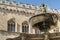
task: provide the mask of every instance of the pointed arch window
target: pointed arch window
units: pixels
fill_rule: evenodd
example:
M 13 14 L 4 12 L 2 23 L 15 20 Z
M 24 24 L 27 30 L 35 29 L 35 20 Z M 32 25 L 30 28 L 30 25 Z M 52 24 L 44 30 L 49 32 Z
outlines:
M 27 33 L 29 32 L 29 28 L 28 21 L 27 23 L 26 21 L 22 23 L 22 32 Z
M 11 32 L 15 32 L 15 22 L 13 20 L 9 20 L 8 23 L 8 31 Z

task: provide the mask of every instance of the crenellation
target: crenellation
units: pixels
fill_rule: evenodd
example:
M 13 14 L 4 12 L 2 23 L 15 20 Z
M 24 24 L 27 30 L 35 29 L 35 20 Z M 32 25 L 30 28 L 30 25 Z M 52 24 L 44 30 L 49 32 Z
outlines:
M 31 4 L 31 9 L 36 9 L 36 6 L 32 5 Z
M 25 8 L 29 8 L 30 5 L 29 4 L 25 4 Z
M 23 4 L 20 2 L 19 4 L 18 2 L 18 6 L 14 0 L 11 4 L 9 1 L 5 1 L 5 3 L 4 4 L 12 6 L 12 5 L 15 6 L 23 8 L 34 9 L 39 10 L 39 8 L 35 7 L 37 6 L 27 4 Z M 0 4 L 2 2 L 1 0 Z
M 40 10 L 40 8 L 41 7 L 37 6 L 37 10 Z
M 9 1 L 5 1 L 6 6 L 7 5 L 10 5 L 10 2 Z
M 12 5 L 16 6 L 16 2 L 14 0 L 11 5 Z
M 3 4 L 3 2 L 4 1 L 0 0 L 0 4 L 8 5 L 13 6 L 15 6 L 23 8 L 33 9 L 37 9 L 37 7 L 33 5 L 24 4 L 20 3 L 17 4 L 15 1 L 11 2 L 10 2 L 6 0 Z
M 22 11 L 24 11 L 25 13 L 27 13 L 27 14 L 36 14 L 36 13 L 43 13 L 44 7 L 46 7 L 47 8 L 47 11 L 48 13 L 51 12 L 51 13 L 57 13 L 58 10 L 52 9 L 47 7 L 47 5 L 44 5 L 44 7 L 43 7 L 43 5 L 40 6 L 34 6 L 34 5 L 24 4 L 20 2 L 20 3 L 17 3 L 14 1 L 10 4 L 10 2 L 9 1 L 5 1 L 5 3 L 2 3 L 2 0 L 0 0 L 0 4 L 5 4 L 0 6 L 0 9 L 6 10 L 10 12 L 17 12 L 17 13 L 20 13 L 22 9 Z M 29 10 L 31 10 L 30 12 Z M 33 12 L 32 10 L 34 10 Z M 35 12 L 37 12 L 35 13 Z M 28 10 L 28 11 L 27 10 Z M 27 12 L 26 12 L 27 11 Z
M 22 3 L 18 3 L 18 5 L 16 6 L 23 8 L 23 4 Z
M 59 12 L 55 9 L 51 10 L 54 12 L 52 13 L 56 13 Z

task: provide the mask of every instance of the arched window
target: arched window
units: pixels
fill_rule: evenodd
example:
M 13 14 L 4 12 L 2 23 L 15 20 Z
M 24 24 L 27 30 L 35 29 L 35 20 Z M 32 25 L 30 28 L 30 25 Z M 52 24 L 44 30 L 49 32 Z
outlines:
M 27 23 L 26 21 L 22 23 L 22 32 L 28 33 L 29 32 L 29 28 L 28 21 Z
M 15 22 L 13 20 L 9 20 L 8 23 L 8 31 L 11 32 L 15 32 Z

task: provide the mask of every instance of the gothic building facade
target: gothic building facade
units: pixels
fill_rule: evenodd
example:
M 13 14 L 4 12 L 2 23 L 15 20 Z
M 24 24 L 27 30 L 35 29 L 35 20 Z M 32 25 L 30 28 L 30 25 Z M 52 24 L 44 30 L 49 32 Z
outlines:
M 44 8 L 45 8 L 47 13 L 54 13 L 57 14 L 59 18 L 59 15 L 60 15 L 60 10 L 52 9 L 51 8 L 47 7 L 47 5 L 45 5 L 45 6 L 44 5 L 40 5 L 40 6 L 28 5 L 28 4 L 21 4 L 21 3 L 16 4 L 15 2 L 9 3 L 8 1 L 2 2 L 2 0 L 0 0 L 0 38 L 1 40 L 6 40 L 7 38 L 14 38 L 14 37 L 18 37 L 20 35 L 20 33 L 27 33 L 27 34 L 42 34 L 43 32 L 40 31 L 39 29 L 36 28 L 34 28 L 31 25 L 29 21 L 29 20 L 33 16 L 38 14 L 40 14 L 45 12 Z M 60 27 L 59 24 L 60 24 L 60 21 L 58 20 L 58 24 L 57 24 L 57 27 L 49 31 L 50 33 L 60 32 Z M 44 6 L 44 7 L 43 6 Z M 2 38 L 2 39 L 1 38 Z

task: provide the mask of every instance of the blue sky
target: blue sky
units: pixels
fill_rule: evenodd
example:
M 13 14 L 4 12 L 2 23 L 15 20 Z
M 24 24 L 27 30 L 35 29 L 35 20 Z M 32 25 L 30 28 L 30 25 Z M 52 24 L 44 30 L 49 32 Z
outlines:
M 60 0 L 15 0 L 17 3 L 20 2 L 24 4 L 26 4 L 38 6 L 42 4 L 43 3 L 47 4 L 50 8 L 57 9 L 59 9 L 60 11 Z M 11 3 L 13 0 L 10 0 Z

